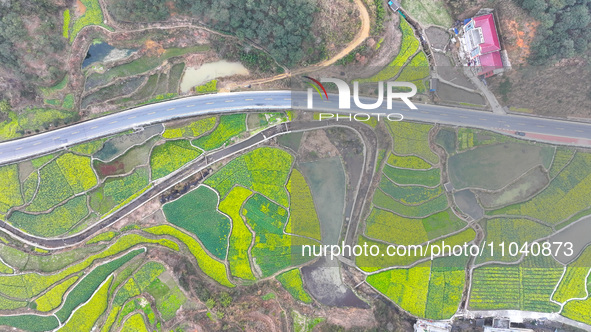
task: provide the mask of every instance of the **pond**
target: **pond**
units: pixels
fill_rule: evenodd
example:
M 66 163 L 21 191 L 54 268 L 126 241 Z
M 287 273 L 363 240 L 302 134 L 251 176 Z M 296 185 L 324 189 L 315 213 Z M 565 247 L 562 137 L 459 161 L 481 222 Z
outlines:
M 207 63 L 199 67 L 190 67 L 186 69 L 182 78 L 180 85 L 181 92 L 186 93 L 194 87 L 202 84 L 217 78 L 226 77 L 236 75 L 248 75 L 249 73 L 247 69 L 240 62 L 230 62 L 223 60 L 215 62 Z
M 126 58 L 136 51 L 135 49 L 119 49 L 112 46 L 105 42 L 98 42 L 91 45 L 84 60 L 82 64 L 82 69 L 87 67 L 94 63 L 102 63 L 114 61 Z

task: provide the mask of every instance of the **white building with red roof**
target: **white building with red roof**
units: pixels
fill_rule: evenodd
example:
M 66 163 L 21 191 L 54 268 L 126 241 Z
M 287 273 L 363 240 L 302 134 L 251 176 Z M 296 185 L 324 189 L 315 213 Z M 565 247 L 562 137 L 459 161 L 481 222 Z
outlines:
M 477 74 L 485 77 L 489 77 L 503 69 L 503 63 L 501 55 L 501 48 L 499 38 L 492 13 L 465 20 L 462 28 L 463 32 L 460 38 L 461 46 L 460 54 L 469 66 L 476 68 Z

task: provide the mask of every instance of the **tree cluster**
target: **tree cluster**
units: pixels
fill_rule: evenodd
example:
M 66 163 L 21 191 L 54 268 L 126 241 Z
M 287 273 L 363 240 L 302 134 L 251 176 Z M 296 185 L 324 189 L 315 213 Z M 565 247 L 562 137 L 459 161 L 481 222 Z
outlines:
M 62 38 L 59 16 L 60 9 L 51 0 L 6 0 L 0 2 L 0 66 L 13 72 L 20 78 L 30 80 L 39 80 L 36 72 L 27 68 L 27 62 L 42 62 L 48 65 L 49 76 L 40 79 L 56 80 L 61 74 L 55 54 L 64 50 L 66 41 Z M 25 26 L 25 21 L 32 21 L 34 15 L 41 23 L 30 35 Z
M 133 0 L 113 0 L 111 10 L 115 18 L 122 21 L 144 22 L 165 20 L 170 17 L 171 11 L 181 14 L 189 14 L 215 29 L 222 32 L 235 35 L 241 39 L 250 41 L 267 49 L 272 56 L 280 62 L 289 66 L 296 64 L 304 58 L 303 43 L 315 43 L 311 30 L 313 15 L 317 10 L 316 0 L 292 0 L 288 1 L 270 0 L 223 1 L 211 0 L 176 0 L 172 1 L 160 0 L 137 1 Z
M 516 0 L 517 4 L 529 12 L 540 24 L 537 29 L 537 34 L 535 39 L 531 46 L 531 51 L 530 62 L 533 64 L 544 64 L 550 61 L 573 57 L 574 56 L 586 52 L 591 42 L 591 29 L 590 25 L 591 21 L 591 0 L 562 0 L 558 1 L 544 0 Z

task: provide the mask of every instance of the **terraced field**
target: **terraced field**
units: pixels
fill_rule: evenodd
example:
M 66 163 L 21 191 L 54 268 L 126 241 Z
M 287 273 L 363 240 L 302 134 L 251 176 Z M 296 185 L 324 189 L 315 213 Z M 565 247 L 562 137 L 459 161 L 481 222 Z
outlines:
M 551 296 L 563 272 L 563 268 L 552 258 L 534 258 L 528 257 L 520 265 L 505 265 L 485 266 L 474 270 L 472 288 L 470 296 L 470 307 L 476 310 L 481 309 L 491 310 L 498 309 L 511 309 L 542 312 L 558 312 L 560 308 L 557 304 L 550 302 Z
M 220 324 L 233 315 L 232 296 L 240 297 L 252 287 L 266 287 L 259 297 L 268 307 L 288 300 L 298 306 L 322 305 L 307 274 L 312 257 L 302 255 L 303 245 L 318 245 L 326 236 L 321 232 L 316 186 L 319 180 L 304 171 L 310 160 L 294 154 L 298 147 L 309 143 L 299 136 L 297 144 L 283 150 L 283 140 L 242 152 L 236 157 L 207 167 L 200 175 L 168 189 L 165 194 L 145 205 L 154 210 L 145 215 L 140 208 L 126 217 L 125 221 L 84 240 L 84 245 L 53 251 L 18 244 L 16 239 L 0 237 L 0 311 L 0 329 L 17 328 L 30 331 L 177 331 L 184 328 L 176 318 L 200 315 L 211 324 Z M 500 151 L 499 144 L 515 144 L 511 139 L 474 130 L 434 128 L 428 125 L 407 122 L 386 124 L 394 143 L 380 152 L 382 165 L 376 167 L 379 184 L 370 194 L 371 204 L 355 237 L 359 245 L 377 246 L 382 254 L 405 245 L 425 245 L 424 253 L 389 256 L 355 256 L 354 264 L 366 273 L 366 283 L 413 316 L 435 320 L 451 318 L 465 299 L 471 310 L 510 309 L 556 313 L 585 323 L 591 306 L 589 298 L 589 248 L 578 260 L 565 267 L 552 258 L 480 256 L 474 263 L 482 265 L 473 270 L 468 298 L 466 280 L 468 257 L 430 257 L 434 245 L 462 246 L 476 239 L 475 224 L 481 225 L 486 242 L 529 242 L 550 236 L 555 230 L 550 227 L 587 213 L 591 158 L 587 152 L 537 145 L 529 161 L 549 184 L 524 202 L 485 212 L 489 217 L 469 223 L 441 182 L 450 175 L 429 141 L 431 131 L 444 130 L 453 136 L 445 150 L 453 157 L 482 149 Z M 279 112 L 248 118 L 244 114 L 177 121 L 173 124 L 88 142 L 36 159 L 0 167 L 0 214 L 12 225 L 36 236 L 53 237 L 76 233 L 107 216 L 200 155 L 232 143 L 237 136 L 246 137 L 246 127 L 259 128 L 284 116 Z M 322 324 L 322 318 L 292 310 L 288 322 L 300 327 Z M 477 178 L 479 165 L 472 165 L 467 177 Z M 482 165 L 480 173 L 500 165 Z M 330 157 L 308 155 L 314 161 Z M 420 54 L 408 61 L 421 61 Z M 550 206 L 551 198 L 560 204 Z M 343 191 L 351 192 L 347 182 Z

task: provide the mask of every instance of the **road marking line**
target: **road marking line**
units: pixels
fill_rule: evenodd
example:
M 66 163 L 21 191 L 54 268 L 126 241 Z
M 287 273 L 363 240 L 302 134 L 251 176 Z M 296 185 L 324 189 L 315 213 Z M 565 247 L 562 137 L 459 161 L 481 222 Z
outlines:
M 273 98 L 266 98 L 263 100 L 273 100 Z
M 37 142 L 33 144 L 35 146 L 40 144 L 43 142 Z
M 290 102 L 291 98 L 284 98 L 284 100 L 289 100 Z
M 149 113 L 147 114 L 149 115 L 157 113 L 154 111 Z
M 559 130 L 564 130 L 564 128 L 559 127 L 555 128 Z
M 174 107 L 172 108 L 167 109 L 167 111 L 171 111 L 175 109 Z
M 131 117 L 126 118 L 128 119 L 132 119 L 137 117 L 135 116 L 131 116 Z
M 195 106 L 193 103 L 192 105 L 188 105 L 185 107 L 189 108 L 190 107 L 194 107 Z
M 53 139 L 56 140 L 60 138 L 60 136 L 56 137 Z
M 212 104 L 215 102 L 208 102 L 205 104 L 209 104 L 207 105 Z
M 543 125 L 536 125 L 536 127 L 542 128 L 546 127 Z
M 420 111 L 420 113 L 427 114 L 429 114 L 429 112 L 424 111 Z
M 23 147 L 19 147 L 14 150 L 16 151 L 23 149 L 21 148 Z
M 94 129 L 98 128 L 98 126 L 94 126 L 89 129 Z
M 516 123 L 519 125 L 526 125 L 523 123 Z
M 225 102 L 234 102 L 234 100 L 225 100 Z
M 585 132 L 582 130 L 577 130 L 579 129 L 575 130 L 577 132 Z
M 483 121 L 487 121 L 488 119 L 483 118 L 479 118 L 478 120 Z M 499 122 L 501 122 L 500 120 Z
M 469 117 L 461 115 L 460 114 L 459 118 L 464 118 L 465 119 L 469 118 Z
M 245 99 L 245 101 L 251 101 L 254 99 L 250 98 L 246 98 L 248 99 Z
M 445 113 L 441 113 L 438 115 L 443 116 L 447 116 L 449 115 Z
M 111 122 L 109 123 L 112 124 L 119 122 L 116 120 Z
M 79 133 L 79 131 L 74 131 L 76 132 L 72 132 L 71 135 L 74 135 Z

